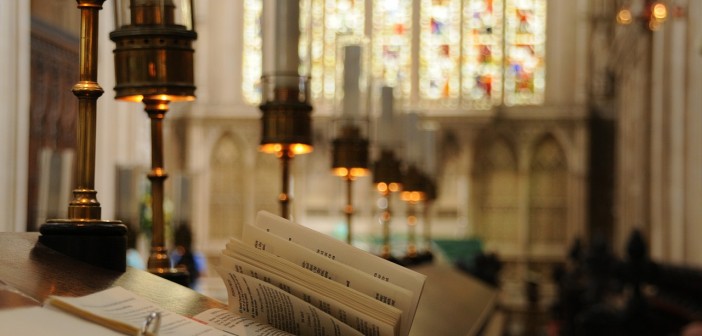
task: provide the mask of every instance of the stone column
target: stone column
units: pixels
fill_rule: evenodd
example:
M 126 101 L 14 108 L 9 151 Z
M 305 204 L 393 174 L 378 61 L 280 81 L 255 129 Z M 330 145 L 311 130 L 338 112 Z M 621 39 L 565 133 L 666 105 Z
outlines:
M 26 231 L 26 220 L 27 178 L 29 126 L 30 72 L 29 68 L 30 56 L 30 2 L 23 0 L 5 0 L 0 2 L 0 72 L 4 75 L 0 83 L 0 100 L 3 104 L 3 113 L 0 113 L 0 160 L 6 164 L 0 171 L 0 225 L 0 232 L 9 231 Z

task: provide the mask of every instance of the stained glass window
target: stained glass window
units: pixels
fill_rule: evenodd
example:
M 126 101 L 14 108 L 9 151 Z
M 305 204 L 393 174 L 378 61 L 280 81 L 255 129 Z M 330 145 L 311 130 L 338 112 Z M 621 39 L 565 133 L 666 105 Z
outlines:
M 370 20 L 371 64 L 373 79 L 381 83 L 396 86 L 396 95 L 411 101 L 420 101 L 426 106 L 442 106 L 467 109 L 487 109 L 499 105 L 542 104 L 545 85 L 545 46 L 546 0 L 374 0 L 370 2 L 355 0 L 301 0 L 301 14 L 300 57 L 309 63 L 311 93 L 316 105 L 334 100 L 336 80 L 337 38 L 341 35 L 364 35 L 366 20 Z M 244 0 L 243 96 L 248 103 L 257 104 L 260 100 L 259 84 L 261 73 L 261 28 L 262 0 Z M 367 9 L 373 16 L 367 18 Z
M 365 22 L 365 1 L 343 0 L 311 0 L 311 50 L 311 92 L 313 99 L 333 99 L 335 94 L 337 48 L 336 41 L 338 35 L 363 35 Z
M 500 103 L 502 96 L 502 82 L 503 4 L 502 0 L 465 0 L 463 14 L 463 54 L 461 67 L 462 77 L 462 97 L 464 105 L 478 109 L 485 109 Z
M 421 99 L 438 100 L 448 103 L 455 103 L 459 95 L 459 79 L 458 62 L 460 55 L 460 33 L 461 5 L 460 0 L 421 0 L 420 28 L 419 93 Z
M 505 13 L 505 53 L 504 90 L 504 103 L 508 105 L 541 103 L 543 99 L 545 77 L 544 70 L 546 6 L 545 0 L 506 0 Z
M 412 0 L 374 0 L 373 5 L 373 24 L 372 33 L 373 40 L 372 73 L 373 77 L 382 80 L 383 85 L 396 87 L 396 95 L 405 98 L 410 96 L 411 92 L 412 40 Z
M 260 21 L 262 12 L 262 0 L 244 0 L 243 27 L 243 44 L 242 67 L 242 92 L 244 100 L 248 103 L 253 104 L 258 104 L 261 99 L 260 83 L 262 64 L 262 38 Z

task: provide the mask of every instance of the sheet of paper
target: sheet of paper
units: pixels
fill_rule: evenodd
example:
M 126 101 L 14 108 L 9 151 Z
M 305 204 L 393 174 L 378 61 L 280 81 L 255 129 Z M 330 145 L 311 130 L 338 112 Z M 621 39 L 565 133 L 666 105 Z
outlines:
M 361 333 L 342 323 L 326 313 L 274 286 L 258 279 L 235 272 L 228 272 L 222 269 L 217 269 L 224 278 L 229 295 L 229 309 L 239 315 L 249 317 L 257 321 L 297 335 L 335 336 L 350 335 L 362 336 Z
M 2 335 L 25 336 L 45 335 L 62 336 L 89 335 L 102 336 L 122 336 L 122 334 L 93 323 L 71 315 L 67 313 L 36 306 L 35 307 L 0 310 L 0 326 L 2 326 Z
M 284 239 L 295 243 L 324 256 L 350 266 L 382 280 L 392 283 L 408 290 L 412 293 L 410 309 L 407 319 L 403 319 L 403 336 L 408 333 L 415 313 L 426 278 L 424 275 L 383 259 L 338 240 L 332 237 L 268 212 L 259 211 L 255 221 L 255 226 Z
M 105 324 L 112 329 L 130 333 L 141 328 L 147 315 L 152 312 L 159 312 L 161 316 L 161 325 L 159 331 L 159 336 L 174 335 L 184 336 L 189 335 L 230 335 L 226 333 L 191 319 L 163 309 L 155 304 L 121 287 L 112 287 L 112 288 L 82 297 L 63 297 L 51 296 L 44 305 L 51 305 L 74 315 L 83 317 L 96 323 Z

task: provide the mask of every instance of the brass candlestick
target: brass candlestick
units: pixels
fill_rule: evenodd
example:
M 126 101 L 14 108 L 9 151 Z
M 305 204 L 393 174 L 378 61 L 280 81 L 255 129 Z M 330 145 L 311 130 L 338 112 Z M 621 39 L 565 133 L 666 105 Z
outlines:
M 114 3 L 117 14 L 116 30 L 111 33 L 110 37 L 115 43 L 116 99 L 128 101 L 143 102 L 147 114 L 151 123 L 152 168 L 148 176 L 151 183 L 153 220 L 151 250 L 147 265 L 148 271 L 155 274 L 181 284 L 188 285 L 188 273 L 184 267 L 172 268 L 165 244 L 164 183 L 168 176 L 164 168 L 163 151 L 163 120 L 169 108 L 169 103 L 175 101 L 190 101 L 195 99 L 194 91 L 193 54 L 192 42 L 198 37 L 193 26 L 192 0 L 118 0 Z
M 418 220 L 416 208 L 417 204 L 425 200 L 426 196 L 424 184 L 425 183 L 423 175 L 419 169 L 414 165 L 409 165 L 403 179 L 403 190 L 401 194 L 401 197 L 403 201 L 407 202 L 407 214 L 408 238 L 406 254 L 405 258 L 408 263 L 418 263 L 418 258 L 416 239 L 416 227 Z
M 266 153 L 274 154 L 281 160 L 282 170 L 282 191 L 278 198 L 281 206 L 281 216 L 290 220 L 290 204 L 291 200 L 289 188 L 290 170 L 290 164 L 293 156 L 312 152 L 312 141 L 311 118 L 312 107 L 308 101 L 309 96 L 308 92 L 307 77 L 290 74 L 275 75 L 263 76 L 262 80 L 263 88 L 263 99 L 260 109 L 262 113 L 261 122 L 261 140 L 259 150 Z
M 384 199 L 384 206 L 380 215 L 380 221 L 382 226 L 383 240 L 383 245 L 381 253 L 381 257 L 390 260 L 396 260 L 392 255 L 391 238 L 391 232 L 390 228 L 392 216 L 391 205 L 391 197 L 392 193 L 397 192 L 402 188 L 402 175 L 400 167 L 400 161 L 395 158 L 393 150 L 381 150 L 379 159 L 373 163 L 373 181 L 376 185 L 376 188 Z
M 68 219 L 50 219 L 40 229 L 41 235 L 38 241 L 63 253 L 92 264 L 124 272 L 126 268 L 126 226 L 117 221 L 101 219 L 101 208 L 96 196 L 97 192 L 94 188 L 95 172 L 96 122 L 96 101 L 104 92 L 97 82 L 98 31 L 99 13 L 105 0 L 77 0 L 81 14 L 80 46 L 79 66 L 80 70 L 79 81 L 71 90 L 78 99 L 77 152 L 78 159 L 77 170 L 77 186 L 73 192 L 73 199 L 68 206 Z
M 360 128 L 353 124 L 349 123 L 341 126 L 340 134 L 337 138 L 333 140 L 332 167 L 334 174 L 343 178 L 346 182 L 346 204 L 344 208 L 344 212 L 347 224 L 347 235 L 346 240 L 349 245 L 353 242 L 352 218 L 354 213 L 352 192 L 353 188 L 353 181 L 359 177 L 367 175 L 368 169 L 368 140 L 362 137 Z

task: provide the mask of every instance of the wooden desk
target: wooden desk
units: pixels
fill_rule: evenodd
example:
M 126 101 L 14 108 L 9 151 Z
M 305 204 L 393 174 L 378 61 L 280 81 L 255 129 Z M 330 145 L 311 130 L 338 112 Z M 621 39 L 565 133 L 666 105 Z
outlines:
M 38 305 L 50 295 L 73 296 L 83 296 L 115 286 L 121 286 L 157 303 L 166 309 L 185 316 L 193 316 L 210 308 L 226 308 L 226 304 L 200 294 L 190 289 L 163 279 L 144 271 L 128 268 L 125 273 L 99 268 L 73 259 L 37 243 L 39 233 L 0 233 L 0 309 L 28 305 Z M 485 323 L 495 304 L 496 290 L 463 273 L 457 271 L 448 265 L 432 265 L 415 266 L 415 270 L 428 276 L 411 331 L 410 336 L 441 335 L 454 336 L 475 335 Z
M 43 302 L 50 295 L 73 296 L 82 296 L 115 286 L 121 286 L 157 303 L 165 309 L 186 316 L 191 316 L 210 308 L 226 308 L 225 304 L 202 295 L 190 289 L 163 279 L 144 271 L 128 268 L 126 272 L 122 273 L 93 266 L 68 257 L 37 243 L 39 233 L 0 233 L 0 283 L 23 294 L 24 299 L 5 290 L 5 296 L 16 298 L 11 300 L 0 300 L 0 307 L 17 306 Z

